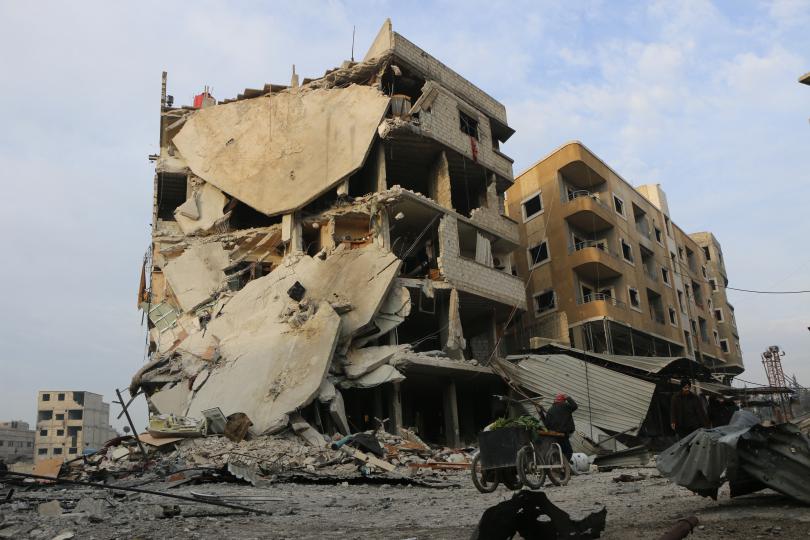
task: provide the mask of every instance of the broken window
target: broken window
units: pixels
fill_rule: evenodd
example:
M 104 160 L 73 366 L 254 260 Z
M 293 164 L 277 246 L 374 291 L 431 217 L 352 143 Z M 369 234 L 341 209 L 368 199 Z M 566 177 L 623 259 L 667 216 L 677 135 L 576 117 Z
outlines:
M 699 283 L 692 281 L 692 286 L 694 297 L 695 303 L 698 305 L 703 305 L 703 300 L 702 289 Z
M 527 221 L 540 214 L 543 210 L 542 196 L 541 192 L 537 192 L 537 193 L 527 198 L 521 203 L 523 216 L 523 222 Z
M 709 261 L 711 260 L 710 250 L 708 246 L 702 247 L 706 260 Z
M 632 246 L 623 239 L 620 239 L 621 250 L 623 258 L 627 261 L 632 263 L 634 260 L 632 250 Z
M 480 138 L 479 137 L 478 132 L 478 126 L 479 124 L 478 120 L 460 110 L 459 111 L 459 126 L 461 131 L 467 135 L 476 139 Z
M 708 325 L 706 320 L 701 317 L 698 318 L 698 323 L 700 331 L 701 339 L 704 343 L 708 343 L 709 339 L 708 330 Z
M 43 411 L 39 411 L 38 414 L 38 421 L 51 420 L 53 417 L 53 411 L 50 411 L 47 410 Z
M 176 221 L 174 215 L 174 210 L 186 201 L 187 197 L 187 176 L 182 174 L 158 173 L 157 178 L 157 218 L 166 221 Z
M 722 352 L 725 353 L 729 353 L 729 346 L 728 341 L 727 339 L 723 339 L 721 340 L 720 341 L 720 347 Z
M 669 271 L 667 268 L 662 267 L 661 270 L 663 282 L 666 284 L 670 284 L 670 280 Z
M 47 436 L 48 430 L 46 429 L 41 429 L 39 433 L 40 436 L 45 437 Z
M 635 308 L 640 308 L 640 299 L 638 289 L 630 287 L 628 290 L 628 295 L 631 306 Z
M 68 412 L 68 416 L 69 420 L 81 420 L 83 417 L 83 410 L 71 410 L 69 411 Z
M 674 308 L 670 306 L 668 310 L 669 314 L 670 323 L 677 326 L 677 316 L 676 311 Z
M 535 294 L 536 313 L 541 313 L 546 312 L 552 310 L 556 307 L 556 300 L 555 293 L 553 290 L 549 290 L 536 295 Z
M 624 202 L 621 198 L 614 194 L 613 195 L 613 202 L 616 213 L 625 218 L 624 206 Z
M 656 227 L 654 229 L 655 238 L 658 243 L 662 243 L 662 232 L 660 228 Z
M 83 405 L 84 403 L 84 392 L 73 392 L 73 401 L 78 404 Z
M 717 308 L 713 311 L 715 319 L 715 320 L 719 322 L 724 322 L 724 316 L 722 308 Z
M 710 287 L 713 292 L 718 290 L 717 280 L 713 278 L 712 278 L 708 280 L 710 285 Z
M 550 259 L 549 257 L 547 241 L 544 241 L 537 245 L 528 249 L 529 257 L 530 265 L 529 263 L 530 268 L 538 265 Z

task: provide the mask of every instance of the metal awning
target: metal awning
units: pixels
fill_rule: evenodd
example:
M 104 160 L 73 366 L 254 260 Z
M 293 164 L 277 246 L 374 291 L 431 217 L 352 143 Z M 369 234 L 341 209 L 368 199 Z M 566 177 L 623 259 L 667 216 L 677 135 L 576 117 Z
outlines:
M 706 378 L 710 377 L 710 373 L 705 366 L 688 357 L 664 357 L 636 356 L 607 354 L 581 350 L 558 344 L 547 344 L 535 350 L 540 354 L 568 354 L 584 360 L 596 360 L 633 369 L 651 375 L 656 375 L 666 371 L 674 373 L 686 373 L 702 376 Z
M 634 376 L 596 365 L 570 355 L 562 354 L 547 355 L 515 355 L 493 362 L 517 385 L 539 396 L 544 406 L 550 406 L 555 395 L 561 393 L 571 396 L 577 403 L 579 407 L 573 416 L 578 425 L 590 424 L 606 431 L 635 433 L 645 420 L 655 388 L 655 384 Z

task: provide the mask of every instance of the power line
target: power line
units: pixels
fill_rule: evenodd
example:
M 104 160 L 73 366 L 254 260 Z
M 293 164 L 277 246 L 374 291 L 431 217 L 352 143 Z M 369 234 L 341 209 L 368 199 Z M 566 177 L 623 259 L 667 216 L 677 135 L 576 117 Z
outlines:
M 730 290 L 752 293 L 761 294 L 805 294 L 810 293 L 810 290 L 783 291 L 769 291 L 753 290 L 737 288 L 725 286 L 724 288 Z

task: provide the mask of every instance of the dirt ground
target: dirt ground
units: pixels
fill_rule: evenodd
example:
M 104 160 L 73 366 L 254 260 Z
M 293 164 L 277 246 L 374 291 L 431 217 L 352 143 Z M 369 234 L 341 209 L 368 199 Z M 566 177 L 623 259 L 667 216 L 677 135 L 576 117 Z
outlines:
M 273 515 L 247 515 L 221 508 L 139 494 L 112 497 L 109 492 L 81 487 L 51 487 L 34 491 L 17 490 L 10 501 L 0 505 L 0 538 L 35 538 L 51 540 L 60 533 L 71 532 L 78 539 L 148 539 L 157 538 L 244 539 L 287 538 L 320 539 L 324 537 L 390 539 L 469 539 L 483 511 L 513 494 L 501 487 L 494 494 L 482 495 L 475 490 L 465 473 L 447 477 L 459 486 L 445 489 L 388 485 L 324 485 L 270 484 L 263 488 L 232 484 L 208 484 L 171 489 L 174 494 L 202 493 L 242 497 L 238 502 L 271 511 Z M 544 490 L 553 502 L 570 513 L 589 511 L 601 503 L 607 507 L 607 523 L 602 539 L 656 539 L 679 518 L 696 514 L 701 525 L 690 538 L 708 540 L 770 538 L 810 538 L 810 509 L 772 492 L 762 492 L 732 500 L 724 490 L 717 501 L 700 497 L 659 477 L 655 469 L 646 468 L 577 475 L 567 487 L 546 486 Z M 66 514 L 56 517 L 39 516 L 38 503 L 59 500 Z M 639 472 L 650 476 L 645 480 L 629 483 L 612 482 L 621 473 L 633 475 Z M 180 516 L 164 518 L 162 505 L 179 504 Z M 96 510 L 79 512 L 73 506 L 83 498 L 80 508 L 95 505 Z M 256 497 L 278 498 L 282 501 L 257 502 Z M 153 483 L 148 488 L 163 489 Z

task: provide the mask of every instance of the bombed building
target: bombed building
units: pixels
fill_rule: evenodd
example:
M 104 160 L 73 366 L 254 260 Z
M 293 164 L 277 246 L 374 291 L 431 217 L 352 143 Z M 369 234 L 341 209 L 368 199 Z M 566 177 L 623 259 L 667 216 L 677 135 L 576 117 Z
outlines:
M 512 273 L 512 253 L 520 245 L 518 223 L 504 215 L 504 191 L 513 183 L 512 160 L 498 149 L 511 135 L 504 106 L 393 30 L 387 20 L 361 62 L 346 62 L 317 79 L 292 79 L 289 86 L 269 84 L 218 103 L 206 90 L 191 106 L 174 107 L 163 80 L 159 154 L 152 157 L 155 165 L 152 242 L 145 258 L 138 303 L 148 316 L 149 358 L 133 377 L 130 391 L 145 393 L 151 412 L 201 418 L 206 410 L 218 407 L 224 415 L 247 414 L 255 434 L 272 433 L 288 428 L 346 434 L 383 423 L 388 431 L 410 425 L 424 438 L 453 446 L 475 438 L 478 429 L 492 418 L 492 394 L 502 391 L 502 381 L 489 367 L 508 322 L 527 306 L 523 282 Z

